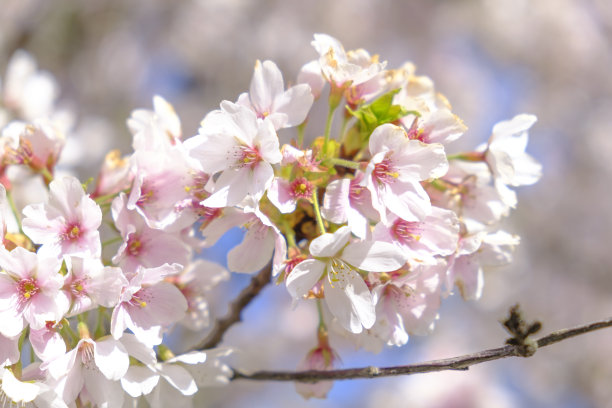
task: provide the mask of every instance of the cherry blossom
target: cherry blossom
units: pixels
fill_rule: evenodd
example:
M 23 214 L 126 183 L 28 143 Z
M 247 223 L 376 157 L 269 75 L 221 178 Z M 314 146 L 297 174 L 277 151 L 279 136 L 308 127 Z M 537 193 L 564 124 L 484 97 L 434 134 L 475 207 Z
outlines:
M 237 103 L 253 110 L 259 119 L 270 118 L 276 130 L 283 128 L 296 126 L 304 121 L 313 102 L 313 97 L 310 88 L 307 84 L 298 84 L 285 91 L 282 74 L 274 62 L 265 60 L 262 64 L 258 59 L 255 66 L 249 93 L 244 93 L 239 96 Z
M 363 329 L 372 327 L 376 318 L 372 296 L 358 269 L 373 272 L 389 272 L 400 268 L 406 261 L 405 256 L 391 244 L 373 241 L 349 242 L 351 237 L 350 229 L 346 226 L 340 228 L 334 234 L 327 233 L 320 236 L 312 241 L 309 248 L 310 252 L 314 259 L 308 259 L 296 265 L 286 279 L 286 286 L 293 299 L 298 300 L 308 293 L 317 282 L 322 279 L 326 302 L 331 312 L 338 320 L 341 326 L 354 333 L 360 333 Z
M 0 247 L 0 266 L 4 270 L 0 275 L 0 315 L 3 323 L 0 327 L 0 333 L 5 336 L 11 337 L 22 331 L 28 323 L 34 330 L 44 327 L 47 321 L 60 321 L 68 310 L 69 304 L 68 296 L 61 289 L 64 282 L 64 277 L 58 273 L 61 265 L 60 261 L 55 258 L 50 258 L 28 251 L 18 246 L 10 252 Z
M 85 192 L 80 182 L 75 177 L 65 177 L 54 181 L 49 185 L 50 193 L 47 202 L 43 204 L 32 204 L 24 208 L 23 231 L 35 242 L 42 245 L 40 249 L 41 254 L 60 257 L 72 255 L 100 257 L 101 245 L 98 229 L 101 223 L 102 213 L 100 208 Z
M 282 158 L 279 147 L 279 142 L 272 122 L 269 118 L 258 120 L 256 114 L 248 108 L 228 102 L 223 102 L 221 110 L 211 112 L 203 119 L 198 135 L 186 141 L 185 145 L 191 156 L 199 161 L 204 172 L 212 174 L 221 173 L 215 184 L 215 188 L 212 195 L 203 201 L 203 205 L 211 207 L 222 207 L 236 205 L 249 195 L 258 198 L 269 188 L 274 176 L 272 165 L 280 162 Z
M 448 171 L 448 165 L 443 146 L 439 144 L 424 144 L 415 140 L 408 140 L 404 131 L 399 127 L 389 124 L 385 124 L 376 128 L 369 139 L 369 147 L 372 157 L 367 167 L 362 185 L 368 188 L 372 195 L 372 205 L 379 212 L 382 222 L 386 221 L 386 214 L 387 210 L 408 221 L 420 221 L 432 210 L 429 197 L 419 182 L 424 180 L 441 177 Z

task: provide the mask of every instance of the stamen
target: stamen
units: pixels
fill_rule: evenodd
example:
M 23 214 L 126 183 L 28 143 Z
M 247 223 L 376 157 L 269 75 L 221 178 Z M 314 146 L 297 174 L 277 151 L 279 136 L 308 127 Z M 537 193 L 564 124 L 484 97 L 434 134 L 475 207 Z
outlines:
M 384 158 L 380 163 L 376 164 L 374 169 L 372 173 L 373 178 L 382 184 L 389 184 L 395 181 L 399 177 L 398 173 L 394 171 L 392 163 L 388 158 Z

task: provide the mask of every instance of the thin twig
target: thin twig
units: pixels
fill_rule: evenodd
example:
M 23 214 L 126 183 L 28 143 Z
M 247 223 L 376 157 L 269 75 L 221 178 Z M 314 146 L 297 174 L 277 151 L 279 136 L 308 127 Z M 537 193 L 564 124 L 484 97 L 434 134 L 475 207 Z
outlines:
M 241 312 L 260 292 L 270 281 L 272 268 L 271 262 L 258 273 L 254 276 L 248 286 L 243 289 L 238 296 L 229 305 L 227 315 L 223 318 L 216 320 L 212 329 L 204 340 L 190 349 L 194 350 L 202 350 L 212 348 L 218 345 L 221 341 L 226 331 L 234 324 L 241 320 Z
M 324 371 L 311 370 L 298 372 L 292 371 L 259 371 L 249 374 L 235 370 L 232 380 L 239 379 L 267 381 L 290 381 L 313 382 L 320 380 L 339 380 L 393 376 L 442 371 L 449 370 L 466 370 L 472 365 L 512 356 L 521 356 L 521 346 L 508 345 L 503 347 L 481 351 L 476 353 L 450 358 L 409 365 L 390 367 L 369 367 Z M 600 329 L 612 326 L 612 318 L 573 328 L 558 330 L 536 340 L 538 348 L 547 346 L 566 339 Z

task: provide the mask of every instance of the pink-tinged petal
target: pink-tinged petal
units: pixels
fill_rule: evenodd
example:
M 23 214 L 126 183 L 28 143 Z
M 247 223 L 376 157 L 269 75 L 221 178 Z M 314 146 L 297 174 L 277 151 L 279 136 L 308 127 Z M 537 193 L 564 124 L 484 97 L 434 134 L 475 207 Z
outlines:
M 26 326 L 26 323 L 24 319 L 21 314 L 17 314 L 17 311 L 13 309 L 8 309 L 10 310 L 4 312 L 0 312 L 0 320 L 3 324 L 0 324 L 0 334 L 4 336 L 9 337 L 18 336 L 23 330 Z
M 221 101 L 221 108 L 222 110 L 229 113 L 236 126 L 236 131 L 233 133 L 226 134 L 226 137 L 231 136 L 235 137 L 240 143 L 248 146 L 252 146 L 257 143 L 254 142 L 255 136 L 257 134 L 259 125 L 256 114 L 252 110 L 247 107 L 235 104 L 229 101 Z
M 54 295 L 47 295 L 43 293 L 38 293 L 30 299 L 29 307 L 26 308 L 23 313 L 24 319 L 30 324 L 33 329 L 40 329 L 44 327 L 47 321 L 60 321 L 68 310 L 69 305 L 69 301 L 63 291 L 60 291 Z
M 355 271 L 349 268 L 344 268 L 333 274 L 329 274 L 328 279 L 324 279 L 324 285 L 325 301 L 331 312 L 337 319 L 340 325 L 347 330 L 353 333 L 361 333 L 364 328 L 368 329 L 372 327 L 376 320 L 375 305 L 374 307 L 372 296 L 367 286 L 359 274 Z
M 0 311 L 10 308 L 14 305 L 17 300 L 18 293 L 18 289 L 17 282 L 6 273 L 0 272 Z M 0 251 L 4 250 L 0 246 Z
M 232 163 L 228 163 L 228 155 L 237 147 L 237 140 L 227 135 L 233 135 L 242 134 L 243 132 L 235 122 L 230 114 L 224 111 L 216 110 L 207 114 L 203 121 L 199 130 L 199 134 L 185 141 L 183 145 L 188 151 L 190 156 L 196 159 L 202 167 L 202 171 L 209 174 L 214 174 L 227 168 Z
M 260 198 L 267 189 L 268 189 L 274 178 L 274 171 L 272 167 L 269 163 L 265 162 L 260 162 L 256 167 L 251 170 L 249 175 L 251 179 L 251 183 L 248 187 L 248 192 L 254 197 Z
M 49 186 L 50 192 L 48 204 L 50 207 L 58 209 L 64 216 L 71 215 L 75 215 L 75 211 L 80 205 L 82 199 L 85 195 L 81 182 L 73 176 L 67 176 L 60 179 L 56 179 L 51 182 Z
M 475 257 L 471 255 L 466 255 L 455 258 L 448 275 L 453 278 L 455 284 L 459 289 L 462 296 L 465 300 L 476 300 L 480 298 L 484 285 L 483 271 Z
M 250 85 L 250 91 L 249 96 L 253 107 L 260 117 L 268 116 L 272 112 L 274 100 L 284 92 L 284 86 L 282 74 L 274 62 L 268 60 L 261 63 L 258 59 L 255 64 L 254 73 Z
M 259 152 L 264 161 L 271 164 L 278 164 L 282 159 L 282 154 L 280 151 L 280 146 L 278 137 L 271 120 L 267 118 L 260 124 L 254 141 L 255 145 L 259 147 Z
M 62 356 L 58 358 L 47 363 L 43 363 L 41 366 L 41 369 L 46 369 L 49 375 L 54 379 L 59 379 L 63 377 L 72 372 L 79 372 L 78 365 L 75 368 L 75 364 L 79 347 L 82 344 L 83 340 L 80 340 L 76 347 Z M 81 387 L 79 387 L 79 392 L 82 385 L 82 378 L 81 380 Z
M 142 288 L 137 294 L 141 302 L 146 302 L 141 306 L 135 306 L 130 308 L 130 313 L 132 321 L 135 327 L 146 329 L 155 326 L 159 326 L 168 325 L 176 322 L 183 318 L 187 308 L 187 303 L 183 294 L 173 285 L 167 282 L 161 282 L 153 286 Z
M 299 125 L 306 119 L 314 100 L 314 98 L 309 85 L 305 84 L 301 84 L 294 86 L 283 93 L 281 97 L 275 101 L 276 111 L 287 115 L 287 123 L 283 126 L 287 127 L 291 127 Z
M 22 382 L 16 379 L 11 370 L 5 368 L 2 378 L 3 405 L 8 402 L 10 407 L 12 404 L 24 406 L 32 401 L 37 397 L 41 390 L 41 386 L 39 384 L 26 382 Z M 8 397 L 8 401 L 4 398 Z
M 399 217 L 408 221 L 422 221 L 431 211 L 431 204 L 429 196 L 419 182 L 407 182 L 405 183 L 394 183 L 387 187 L 385 194 L 386 199 L 385 203 L 388 210 Z
M 61 232 L 64 226 L 65 218 L 56 210 L 48 208 L 42 204 L 32 204 L 25 207 L 22 211 L 25 217 L 22 221 L 23 232 L 36 243 L 48 243 L 57 239 L 57 234 Z
M 400 127 L 390 124 L 384 124 L 377 127 L 372 133 L 369 140 L 369 150 L 373 156 L 383 152 L 394 151 L 398 151 L 404 147 L 408 142 L 405 131 Z
M 496 124 L 493 128 L 493 134 L 517 134 L 529 130 L 537 120 L 537 118 L 535 115 L 525 114 L 519 114 L 511 120 L 503 121 Z
M 172 364 L 162 364 L 158 366 L 158 371 L 162 376 L 167 381 L 184 395 L 192 395 L 197 392 L 198 388 L 191 374 L 184 368 L 178 365 Z
M 135 358 L 141 362 L 146 365 L 154 365 L 157 361 L 155 351 L 150 347 L 139 341 L 135 335 L 129 333 L 125 333 L 121 338 L 121 342 L 125 348 L 129 355 Z
M 11 253 L 2 246 L 0 248 L 0 267 L 10 275 L 19 279 L 25 279 L 35 277 L 35 273 L 38 267 L 38 258 L 36 254 L 21 247 L 16 247 Z
M 66 352 L 66 343 L 58 332 L 54 329 L 49 329 L 45 327 L 38 330 L 32 329 L 30 330 L 29 339 L 33 349 L 37 356 L 43 361 L 49 361 L 64 355 Z
M 234 272 L 245 273 L 253 273 L 258 271 L 266 265 L 272 256 L 275 245 L 275 234 L 271 227 L 264 226 L 260 223 L 254 223 L 247 231 L 242 242 L 238 245 L 228 252 L 227 258 L 228 264 L 228 269 Z
M 122 304 L 118 304 L 114 309 L 111 317 L 110 330 L 113 338 L 118 339 L 122 337 L 123 333 L 128 326 L 134 326 L 129 315 Z
M 227 207 L 235 205 L 241 202 L 253 188 L 253 171 L 249 168 L 243 168 L 241 169 L 227 169 L 220 175 L 215 184 L 215 189 L 212 195 L 201 203 L 205 206 L 215 208 Z
M 320 261 L 313 259 L 307 259 L 294 267 L 286 279 L 286 286 L 289 293 L 294 300 L 298 300 L 308 293 L 321 278 L 325 272 L 326 264 Z
M 151 393 L 152 391 L 157 385 L 159 383 L 160 375 L 154 372 L 147 367 L 133 365 L 129 367 L 127 372 L 121 379 L 121 384 L 123 389 L 126 393 L 134 398 Z
M 407 259 L 404 253 L 394 245 L 386 242 L 370 241 L 363 241 L 361 242 L 351 243 L 342 251 L 341 259 L 358 268 L 372 272 L 390 272 L 401 268 L 405 264 Z
M 90 399 L 94 406 L 101 407 L 106 407 L 110 408 L 115 407 L 119 408 L 123 406 L 124 394 L 123 390 L 119 381 L 113 380 L 109 380 L 95 370 L 83 370 L 85 388 Z
M 345 225 L 332 234 L 329 233 L 323 234 L 312 241 L 309 247 L 310 252 L 313 256 L 320 257 L 331 257 L 337 255 L 348 242 L 351 235 L 350 228 Z
M 242 225 L 247 222 L 252 218 L 252 214 L 247 214 L 242 211 L 232 208 L 223 209 L 223 215 L 215 218 L 202 230 L 202 234 L 205 238 L 204 242 L 206 247 L 212 246 L 228 231 L 232 228 Z
M 438 143 L 447 144 L 459 138 L 467 129 L 460 118 L 455 115 L 448 109 L 442 108 L 431 113 L 427 119 L 423 127 L 423 132 L 426 136 L 426 143 Z
M 152 285 L 156 284 L 160 282 L 165 278 L 169 276 L 173 276 L 179 274 L 183 269 L 181 265 L 177 264 L 170 264 L 166 264 L 153 268 L 142 268 L 142 280 L 140 281 L 140 285 Z
M 322 210 L 322 216 L 326 219 L 336 224 L 344 224 L 347 220 L 347 214 L 350 208 L 349 193 L 350 195 L 351 179 L 344 178 L 332 182 L 327 186 L 324 197 Z
M 107 379 L 115 381 L 118 380 L 126 373 L 129 366 L 129 357 L 123 345 L 118 341 L 110 337 L 107 337 L 102 340 L 98 340 L 95 344 L 94 351 L 94 358 L 96 366 L 98 367 L 100 371 Z
M 301 84 L 308 84 L 310 88 L 312 94 L 315 99 L 319 97 L 326 82 L 321 72 L 321 68 L 319 63 L 316 59 L 306 64 L 301 68 L 297 78 L 297 82 Z
M 277 207 L 280 212 L 284 214 L 290 213 L 294 211 L 296 207 L 297 201 L 291 196 L 289 187 L 290 185 L 287 181 L 281 178 L 275 177 L 267 191 L 267 196 L 270 201 L 273 205 Z
M 192 351 L 175 357 L 166 361 L 169 363 L 180 362 L 191 365 L 203 363 L 207 360 L 207 352 Z
M 0 365 L 2 367 L 16 363 L 20 357 L 20 353 L 18 345 L 19 341 L 19 335 L 8 337 L 0 334 Z
M 120 268 L 112 267 L 103 267 L 100 273 L 94 275 L 88 285 L 89 294 L 94 301 L 101 306 L 109 308 L 113 307 L 118 303 L 120 298 L 121 288 L 127 285 L 128 283 Z
M 284 235 L 277 232 L 275 235 L 275 243 L 273 261 L 273 276 L 277 276 L 281 271 L 284 267 L 284 263 L 287 258 L 287 243 Z
M 394 163 L 398 170 L 400 181 L 408 181 L 425 180 L 444 176 L 448 171 L 448 163 L 443 145 L 438 143 L 426 144 L 416 140 L 408 140 L 401 148 L 401 150 L 394 153 L 393 158 Z
M 357 237 L 361 239 L 366 239 L 370 231 L 370 223 L 368 219 L 361 214 L 363 213 L 352 207 L 347 208 L 347 223 L 353 234 Z

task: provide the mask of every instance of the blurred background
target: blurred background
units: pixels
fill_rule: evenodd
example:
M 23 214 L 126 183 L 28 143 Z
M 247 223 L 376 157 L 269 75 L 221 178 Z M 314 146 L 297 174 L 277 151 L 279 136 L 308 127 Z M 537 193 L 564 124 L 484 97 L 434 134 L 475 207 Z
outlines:
M 348 343 L 334 342 L 343 366 L 396 365 L 454 356 L 502 345 L 507 336 L 499 323 L 511 305 L 521 303 L 527 319 L 543 321 L 543 333 L 609 317 L 612 311 L 612 273 L 609 261 L 612 243 L 612 190 L 608 176 L 612 176 L 612 3 L 607 0 L 450 0 L 394 1 L 340 0 L 334 1 L 248 0 L 107 0 L 91 1 L 45 0 L 2 0 L 0 18 L 0 69 L 3 73 L 10 55 L 21 47 L 36 56 L 40 68 L 51 71 L 61 86 L 60 103 L 76 112 L 75 146 L 64 159 L 84 178 L 95 176 L 106 152 L 114 147 L 130 154 L 131 136 L 124 123 L 133 108 L 150 108 L 153 94 L 160 94 L 173 104 L 182 120 L 184 137 L 196 134 L 199 121 L 223 99 L 233 100 L 248 88 L 255 60 L 271 59 L 279 65 L 287 82 L 292 82 L 301 66 L 317 56 L 310 44 L 314 32 L 327 33 L 339 39 L 347 49 L 364 48 L 394 68 L 409 60 L 417 65 L 419 74 L 430 76 L 470 130 L 456 146 L 470 148 L 485 141 L 494 123 L 526 111 L 540 118 L 532 129 L 528 151 L 544 165 L 544 175 L 538 184 L 520 189 L 518 209 L 509 218 L 506 229 L 523 237 L 512 265 L 486 274 L 483 299 L 468 304 L 455 295 L 444 301 L 434 333 L 427 337 L 413 337 L 403 349 L 389 348 L 378 355 L 353 350 Z M 326 400 L 303 400 L 294 390 L 293 384 L 236 382 L 225 388 L 201 390 L 197 400 L 201 406 L 218 407 L 548 407 L 612 407 L 612 330 L 602 330 L 543 349 L 530 359 L 507 359 L 476 366 L 466 371 L 336 383 Z M 253 369 L 293 369 L 315 343 L 316 315 L 307 304 L 290 311 L 287 290 L 272 285 L 245 311 L 244 322 L 228 331 L 223 344 L 239 347 L 232 364 Z M 226 297 L 235 295 L 250 277 L 236 276 L 216 293 L 214 311 L 224 314 Z M 224 263 L 226 249 L 241 237 L 236 232 L 206 254 Z M 185 344 L 196 343 L 203 334 L 186 334 Z

